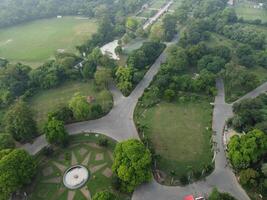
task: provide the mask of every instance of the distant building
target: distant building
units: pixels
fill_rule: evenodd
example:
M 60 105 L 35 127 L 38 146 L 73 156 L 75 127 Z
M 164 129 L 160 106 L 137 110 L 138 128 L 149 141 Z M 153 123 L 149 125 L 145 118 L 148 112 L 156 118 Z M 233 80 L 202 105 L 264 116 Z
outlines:
M 234 0 L 228 0 L 227 4 L 231 6 L 234 6 L 235 2 Z
M 63 18 L 63 16 L 59 15 L 56 17 L 59 19 Z

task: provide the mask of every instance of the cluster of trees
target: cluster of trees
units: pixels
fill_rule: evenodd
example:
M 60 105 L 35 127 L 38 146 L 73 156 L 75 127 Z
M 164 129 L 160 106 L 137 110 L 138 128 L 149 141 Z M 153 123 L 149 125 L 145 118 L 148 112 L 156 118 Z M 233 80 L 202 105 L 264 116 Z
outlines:
M 0 200 L 5 200 L 10 199 L 11 195 L 23 186 L 27 184 L 30 184 L 32 180 L 36 173 L 36 164 L 33 157 L 29 155 L 26 151 L 19 149 L 11 150 L 13 149 L 6 149 L 0 151 L 0 191 L 1 195 L 0 196 Z
M 229 120 L 229 125 L 230 125 L 236 130 L 239 132 L 247 132 L 255 128 L 255 127 L 265 132 L 267 129 L 267 125 L 265 122 L 267 117 L 266 113 L 267 105 L 267 94 L 263 94 L 258 97 L 254 99 L 245 99 L 239 102 L 234 104 L 233 107 L 234 117 Z
M 254 89 L 259 83 L 258 77 L 254 74 L 248 71 L 245 67 L 237 65 L 232 62 L 225 65 L 225 69 L 222 74 L 223 79 L 224 78 L 226 93 L 227 99 L 231 102 L 246 93 Z
M 266 191 L 267 187 L 267 183 L 266 164 L 263 163 L 265 154 L 267 153 L 267 134 L 259 130 L 255 129 L 241 136 L 233 136 L 228 144 L 228 156 L 234 169 L 239 173 L 240 182 L 243 186 L 249 188 L 256 188 L 260 192 Z
M 138 140 L 132 139 L 131 140 L 125 141 L 117 144 L 114 153 L 114 162 L 112 168 L 114 173 L 118 179 L 116 187 L 122 191 L 130 193 L 133 192 L 136 187 L 143 183 L 152 180 L 151 163 L 152 160 L 150 151 L 145 147 L 143 143 Z
M 261 49 L 265 46 L 266 42 L 266 38 L 264 34 L 261 32 L 256 30 L 252 27 L 246 26 L 239 24 L 236 24 L 232 25 L 226 25 L 224 26 L 222 31 L 221 32 L 222 34 L 230 39 L 235 40 L 242 43 L 251 45 L 253 47 L 257 49 Z
M 115 76 L 118 88 L 126 95 L 127 95 L 131 92 L 135 85 L 137 85 L 144 75 L 146 70 L 150 67 L 151 64 L 153 64 L 160 54 L 161 54 L 165 47 L 165 45 L 159 42 L 145 42 L 140 48 L 134 51 L 128 56 L 127 63 L 127 67 L 123 67 L 121 66 L 116 69 Z
M 0 27 L 8 26 L 16 24 L 41 18 L 54 17 L 58 15 L 83 15 L 83 16 L 100 18 L 104 17 L 108 13 L 112 13 L 112 16 L 119 21 L 124 16 L 129 13 L 132 13 L 141 8 L 141 6 L 146 2 L 143 0 L 132 1 L 130 0 L 120 0 L 116 1 L 112 0 L 74 0 L 76 1 L 68 0 L 56 0 L 52 1 L 46 0 L 4 0 L 0 2 L 0 8 L 1 12 L 0 17 Z
M 173 15 L 167 14 L 163 19 L 161 24 L 156 25 L 158 24 L 153 25 L 149 31 L 149 38 L 153 41 L 166 41 L 168 42 L 172 40 L 177 32 L 176 30 L 177 24 L 177 19 L 176 15 Z

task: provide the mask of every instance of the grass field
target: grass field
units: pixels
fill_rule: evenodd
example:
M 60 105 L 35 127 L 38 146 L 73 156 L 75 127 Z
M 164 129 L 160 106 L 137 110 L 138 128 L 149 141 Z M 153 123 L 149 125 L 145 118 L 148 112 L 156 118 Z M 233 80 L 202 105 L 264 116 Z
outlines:
M 63 49 L 68 52 L 76 52 L 75 46 L 82 44 L 85 40 L 89 39 L 92 34 L 96 32 L 97 28 L 96 20 L 91 20 L 74 17 L 64 17 L 60 19 L 55 18 L 39 20 L 16 26 L 3 29 L 0 29 L 0 57 L 4 57 L 11 61 L 15 62 L 19 61 L 33 66 L 34 67 L 39 65 L 46 60 L 52 57 L 58 49 Z
M 84 135 L 71 136 L 71 143 L 69 147 L 64 149 L 58 149 L 53 155 L 48 158 L 42 155 L 37 156 L 38 164 L 38 173 L 36 179 L 33 184 L 29 186 L 30 200 L 69 200 L 68 195 L 73 194 L 74 196 L 73 200 L 81 200 L 92 199 L 88 195 L 88 190 L 91 196 L 100 191 L 107 190 L 117 194 L 121 200 L 130 199 L 124 195 L 112 190 L 111 185 L 111 179 L 112 173 L 111 168 L 113 161 L 113 151 L 115 146 L 115 142 L 109 138 L 109 143 L 108 147 L 101 147 L 97 145 L 98 137 L 94 134 L 82 134 Z M 70 167 L 77 164 L 82 165 L 88 169 L 90 175 L 89 179 L 84 187 L 87 192 L 83 193 L 82 189 L 70 190 L 65 187 L 62 181 L 64 172 Z
M 147 110 L 140 114 L 138 120 L 148 127 L 145 133 L 152 143 L 155 150 L 156 154 L 160 155 L 160 160 L 157 167 L 166 174 L 165 175 L 170 176 L 171 171 L 175 171 L 177 178 L 188 173 L 191 170 L 196 170 L 200 171 L 207 165 L 211 164 L 212 155 L 210 142 L 211 132 L 206 129 L 211 126 L 212 109 L 208 101 L 199 100 L 199 102 L 177 103 L 161 103 Z M 168 184 L 168 177 L 164 183 Z
M 67 82 L 60 86 L 52 89 L 41 91 L 34 96 L 34 97 L 30 99 L 29 104 L 34 111 L 35 111 L 37 123 L 40 131 L 47 119 L 47 114 L 52 111 L 56 108 L 61 105 L 67 105 L 72 96 L 77 92 L 81 93 L 82 95 L 95 97 L 95 101 L 101 105 L 105 112 L 107 112 L 111 109 L 112 105 L 112 96 L 107 90 L 97 91 L 94 86 L 93 82 Z
M 254 8 L 255 3 L 250 2 L 246 1 L 245 1 L 238 3 L 235 8 L 237 15 L 240 17 L 242 17 L 247 20 L 251 20 L 260 19 L 264 22 L 267 22 L 267 11 L 263 9 Z

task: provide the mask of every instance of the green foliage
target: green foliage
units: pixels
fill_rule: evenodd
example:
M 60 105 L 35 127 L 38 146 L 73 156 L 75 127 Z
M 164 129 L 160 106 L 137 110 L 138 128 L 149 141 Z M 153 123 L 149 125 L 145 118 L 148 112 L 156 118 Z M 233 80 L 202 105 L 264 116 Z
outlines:
M 209 55 L 205 55 L 199 60 L 197 66 L 198 66 L 198 70 L 206 69 L 211 72 L 216 73 L 220 72 L 224 67 L 226 63 L 224 59 L 220 57 L 216 56 Z
M 4 150 L 0 151 L 0 191 L 1 195 L 0 196 L 0 200 L 5 200 L 9 199 L 11 194 L 21 188 L 23 185 L 31 183 L 31 181 L 34 176 L 36 172 L 36 165 L 33 158 L 25 151 L 20 149 L 17 149 L 13 150 Z
M 133 192 L 136 187 L 142 183 L 146 182 L 151 180 L 152 176 L 151 171 L 151 161 L 152 161 L 150 152 L 145 147 L 140 141 L 133 139 L 123 142 L 117 144 L 114 153 L 114 162 L 112 168 L 113 171 L 118 177 L 121 181 L 121 189 L 126 192 Z
M 222 75 L 223 75 L 225 82 L 226 93 L 229 100 L 234 100 L 238 97 L 254 89 L 259 83 L 259 81 L 256 75 L 250 72 L 243 67 L 241 66 L 236 65 L 233 63 L 229 63 L 225 65 L 225 70 Z
M 107 191 L 104 191 L 96 193 L 93 197 L 93 200 L 118 200 L 118 198 L 113 194 Z
M 142 46 L 138 49 L 132 52 L 128 57 L 127 62 L 127 66 L 139 69 L 143 69 L 148 66 L 152 64 L 154 64 L 153 63 L 161 53 L 165 47 L 165 45 L 161 43 L 157 42 L 144 42 Z
M 265 164 L 262 164 L 261 169 L 262 173 L 267 177 L 267 163 L 263 163 Z
M 75 93 L 71 100 L 70 100 L 69 104 L 69 108 L 72 110 L 74 118 L 78 120 L 88 119 L 90 112 L 90 106 L 86 99 L 86 97 L 81 95 L 80 93 Z
M 138 22 L 135 18 L 129 17 L 126 21 L 126 28 L 130 30 L 131 31 L 136 31 L 136 30 L 138 26 Z
M 0 150 L 14 148 L 15 146 L 12 136 L 9 134 L 1 133 L 0 136 Z
M 231 163 L 236 170 L 244 169 L 248 167 L 252 164 L 257 162 L 267 152 L 267 135 L 262 132 L 259 130 L 253 130 L 244 135 L 240 136 L 242 137 L 236 136 L 232 137 L 228 145 L 228 156 L 231 162 Z
M 52 118 L 56 119 L 60 121 L 68 122 L 72 120 L 73 118 L 73 113 L 71 109 L 69 107 L 65 106 L 60 106 L 53 111 L 48 113 L 48 119 L 52 119 Z
M 164 91 L 164 99 L 170 102 L 174 99 L 175 95 L 175 92 L 173 90 L 169 89 L 168 89 Z
M 109 82 L 111 79 L 111 70 L 107 69 L 100 69 L 96 71 L 95 76 L 95 80 L 96 84 L 101 86 L 103 87 L 107 86 Z
M 91 59 L 91 60 L 86 61 L 86 62 L 83 66 L 82 71 L 82 75 L 84 79 L 90 79 L 94 78 L 94 75 L 96 71 L 97 67 L 97 62 Z
M 249 169 L 241 170 L 239 174 L 240 178 L 240 183 L 244 186 L 252 187 L 256 187 L 258 185 L 257 181 L 258 183 L 259 174 L 258 172 L 252 169 L 248 168 Z
M 208 200 L 237 200 L 229 194 L 227 193 L 223 193 L 219 192 L 217 188 L 214 188 L 212 191 L 212 192 L 209 197 Z
M 121 93 L 128 95 L 132 89 L 133 86 L 132 81 L 133 83 L 133 68 L 131 67 L 125 67 L 119 66 L 115 74 L 118 88 L 123 92 Z
M 47 143 L 53 144 L 65 146 L 67 144 L 68 140 L 68 134 L 66 130 L 65 131 L 64 122 L 62 121 L 60 121 L 54 118 L 50 119 L 49 119 L 44 128 L 44 131 L 46 139 L 49 142 Z
M 21 101 L 17 101 L 8 111 L 5 116 L 5 127 L 6 133 L 11 134 L 15 140 L 22 142 L 26 142 L 31 140 L 36 134 L 37 133 L 36 124 L 35 120 L 33 118 L 33 114 L 32 112 L 25 102 Z
M 177 20 L 175 15 L 172 15 L 168 14 L 163 18 L 163 22 L 162 26 L 164 31 L 163 38 L 164 41 L 171 41 L 176 33 L 176 28 Z

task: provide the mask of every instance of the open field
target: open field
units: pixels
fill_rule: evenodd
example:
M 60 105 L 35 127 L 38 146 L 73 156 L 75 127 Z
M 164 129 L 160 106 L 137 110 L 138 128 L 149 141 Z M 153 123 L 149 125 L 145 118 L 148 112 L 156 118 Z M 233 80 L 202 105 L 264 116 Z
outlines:
M 235 8 L 237 13 L 238 17 L 242 17 L 247 20 L 251 20 L 260 19 L 264 22 L 267 22 L 267 11 L 263 9 L 256 8 L 252 7 L 256 4 L 254 3 L 245 1 L 237 4 Z
M 64 149 L 58 149 L 53 155 L 48 158 L 42 155 L 42 154 L 37 157 L 39 170 L 36 178 L 33 184 L 29 187 L 31 191 L 30 200 L 56 200 L 67 200 L 70 193 L 74 194 L 74 200 L 82 200 L 91 199 L 90 196 L 92 196 L 97 192 L 107 190 L 116 193 L 111 187 L 111 179 L 112 173 L 111 168 L 113 161 L 113 152 L 115 145 L 115 141 L 108 139 L 109 143 L 108 147 L 101 147 L 96 144 L 100 136 L 93 134 L 84 135 L 71 136 L 71 143 L 69 147 Z M 64 172 L 70 167 L 78 164 L 84 166 L 89 170 L 89 179 L 83 188 L 74 190 L 69 190 L 64 186 L 62 181 Z M 120 200 L 127 199 L 127 196 L 121 194 L 117 194 L 120 196 Z
M 210 106 L 208 101 L 199 100 L 195 102 L 181 103 L 167 103 L 163 102 L 143 112 L 138 120 L 147 126 L 145 134 L 151 142 L 155 150 L 156 154 L 160 155 L 160 160 L 158 164 L 159 170 L 163 171 L 165 175 L 170 176 L 171 171 L 175 171 L 176 177 L 177 178 L 188 173 L 192 170 L 202 171 L 203 168 L 211 163 L 212 155 L 211 147 L 210 143 L 211 131 L 206 128 L 211 126 L 212 107 Z
M 92 96 L 95 98 L 95 102 L 99 103 L 102 107 L 104 111 L 108 112 L 112 106 L 112 96 L 107 90 L 97 91 L 94 86 L 94 82 L 68 82 L 56 88 L 41 91 L 35 95 L 30 99 L 29 104 L 36 114 L 36 118 L 38 125 L 39 129 L 41 129 L 47 119 L 47 114 L 52 111 L 59 106 L 64 105 L 68 105 L 69 101 L 74 94 L 78 92 L 86 96 Z
M 3 29 L 0 29 L 0 57 L 4 57 L 11 61 L 15 62 L 19 61 L 36 67 L 46 60 L 50 58 L 55 54 L 57 50 L 61 49 L 70 52 L 76 52 L 75 46 L 82 44 L 85 40 L 89 39 L 92 34 L 96 32 L 97 28 L 96 20 L 91 20 L 74 17 L 64 17 L 61 19 L 54 18 L 39 20 L 16 26 Z

